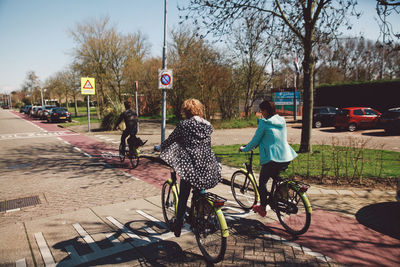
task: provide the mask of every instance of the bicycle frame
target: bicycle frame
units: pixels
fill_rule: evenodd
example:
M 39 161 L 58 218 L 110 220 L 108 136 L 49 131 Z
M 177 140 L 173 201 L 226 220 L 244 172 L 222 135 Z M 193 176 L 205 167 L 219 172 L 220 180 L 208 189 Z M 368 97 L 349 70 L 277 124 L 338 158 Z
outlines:
M 223 237 L 228 237 L 229 235 L 229 230 L 227 225 L 226 220 L 222 211 L 222 207 L 216 207 L 213 201 L 206 196 L 207 195 L 200 194 L 197 196 L 204 198 L 214 209 L 221 224 L 222 234 Z M 167 183 L 171 185 L 172 191 L 173 196 L 175 200 L 175 205 L 176 205 L 174 210 L 175 212 L 175 218 L 177 215 L 178 206 L 179 198 L 179 187 L 176 181 L 176 174 L 175 172 L 171 172 L 171 178 L 167 179 Z M 192 199 L 193 201 L 193 197 L 192 195 Z
M 260 195 L 258 189 L 259 184 L 258 183 L 257 179 L 255 177 L 252 166 L 253 156 L 253 151 L 251 151 L 251 154 L 249 159 L 249 163 L 245 163 L 246 168 L 241 168 L 240 170 L 244 172 L 250 180 L 252 180 L 256 186 L 255 190 L 257 202 L 260 202 Z M 299 193 L 304 200 L 306 205 L 307 211 L 311 213 L 312 213 L 312 207 L 310 202 L 307 196 L 303 190 L 302 191 L 301 185 L 307 185 L 300 182 L 290 180 L 286 180 L 286 187 L 291 186 L 297 191 L 299 191 Z M 276 189 L 279 184 L 278 183 L 275 179 L 273 179 L 273 183 L 271 189 L 271 194 L 275 194 Z M 273 198 L 273 195 L 270 195 L 269 198 Z

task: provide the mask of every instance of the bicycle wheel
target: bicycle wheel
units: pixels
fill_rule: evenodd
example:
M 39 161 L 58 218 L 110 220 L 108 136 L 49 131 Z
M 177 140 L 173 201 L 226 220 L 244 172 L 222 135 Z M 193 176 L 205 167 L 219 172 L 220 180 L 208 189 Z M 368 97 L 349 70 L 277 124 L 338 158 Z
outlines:
M 294 189 L 290 186 L 283 182 L 277 189 L 274 196 L 274 207 L 278 218 L 283 227 L 292 235 L 300 235 L 305 233 L 308 229 L 310 225 L 311 219 L 311 213 L 307 210 L 305 201 L 306 195 L 301 195 L 299 191 Z
M 193 230 L 196 237 L 196 240 L 201 252 L 205 258 L 207 262 L 214 263 L 220 262 L 224 257 L 226 249 L 227 242 L 226 237 L 223 237 L 222 228 L 216 212 L 213 207 L 208 201 L 203 198 L 200 198 L 195 206 L 194 215 L 194 220 L 192 224 Z
M 243 209 L 248 210 L 252 208 L 257 202 L 256 191 L 256 186 L 254 183 L 244 171 L 239 170 L 235 172 L 232 176 L 231 181 L 231 187 L 232 193 L 234 197 L 237 202 Z
M 131 164 L 131 168 L 133 169 L 137 167 L 139 163 L 139 157 L 136 150 L 134 150 L 132 154 L 129 154 L 129 159 Z
M 161 197 L 162 205 L 162 209 L 165 223 L 166 223 L 168 227 L 169 227 L 172 220 L 175 216 L 175 209 L 177 206 L 176 200 L 174 196 L 173 197 L 172 187 L 167 181 L 163 184 Z
M 119 149 L 119 158 L 122 163 L 125 159 L 125 154 L 122 148 L 122 144 L 120 144 Z

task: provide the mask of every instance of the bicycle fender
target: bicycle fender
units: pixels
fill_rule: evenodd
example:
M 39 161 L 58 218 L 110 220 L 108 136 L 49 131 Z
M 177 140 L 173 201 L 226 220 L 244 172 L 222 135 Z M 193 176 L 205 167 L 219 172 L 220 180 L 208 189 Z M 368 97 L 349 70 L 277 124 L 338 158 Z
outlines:
M 255 183 L 256 185 L 256 198 L 257 202 L 260 202 L 260 196 L 258 190 L 258 184 L 257 180 L 254 175 L 255 174 L 249 174 L 247 170 L 243 168 L 240 169 L 240 170 L 245 173 L 248 174 Z
M 304 193 L 300 193 L 300 194 L 304 200 L 307 210 L 310 213 L 312 213 L 312 207 L 310 202 L 306 194 Z
M 175 202 L 176 206 L 175 207 L 175 213 L 177 212 L 179 199 L 178 195 L 179 196 L 178 188 L 175 184 L 175 186 L 172 186 L 172 192 L 173 196 L 176 201 Z M 171 186 L 173 182 L 171 178 L 170 178 L 167 181 Z
M 224 237 L 228 237 L 229 235 L 229 230 L 227 225 L 226 220 L 222 211 L 221 208 L 214 208 L 217 214 L 219 222 L 221 223 L 222 236 Z

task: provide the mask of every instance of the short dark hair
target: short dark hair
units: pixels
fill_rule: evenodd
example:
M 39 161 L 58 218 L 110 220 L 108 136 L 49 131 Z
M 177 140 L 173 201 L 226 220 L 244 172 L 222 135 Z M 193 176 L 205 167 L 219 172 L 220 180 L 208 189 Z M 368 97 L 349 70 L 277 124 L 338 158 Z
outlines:
M 271 116 L 275 115 L 276 111 L 275 113 L 275 106 L 273 102 L 266 100 L 264 101 L 259 104 L 259 108 L 262 110 L 266 110 L 267 111 L 269 116 Z
M 124 105 L 126 109 L 130 109 L 131 107 L 131 101 L 127 100 L 124 102 Z

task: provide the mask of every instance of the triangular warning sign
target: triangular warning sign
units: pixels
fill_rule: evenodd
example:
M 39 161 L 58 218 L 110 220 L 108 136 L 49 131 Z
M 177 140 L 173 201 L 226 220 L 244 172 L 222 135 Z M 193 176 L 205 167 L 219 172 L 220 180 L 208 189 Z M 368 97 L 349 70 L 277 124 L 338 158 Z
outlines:
M 86 89 L 94 89 L 89 80 L 87 80 L 83 88 Z

